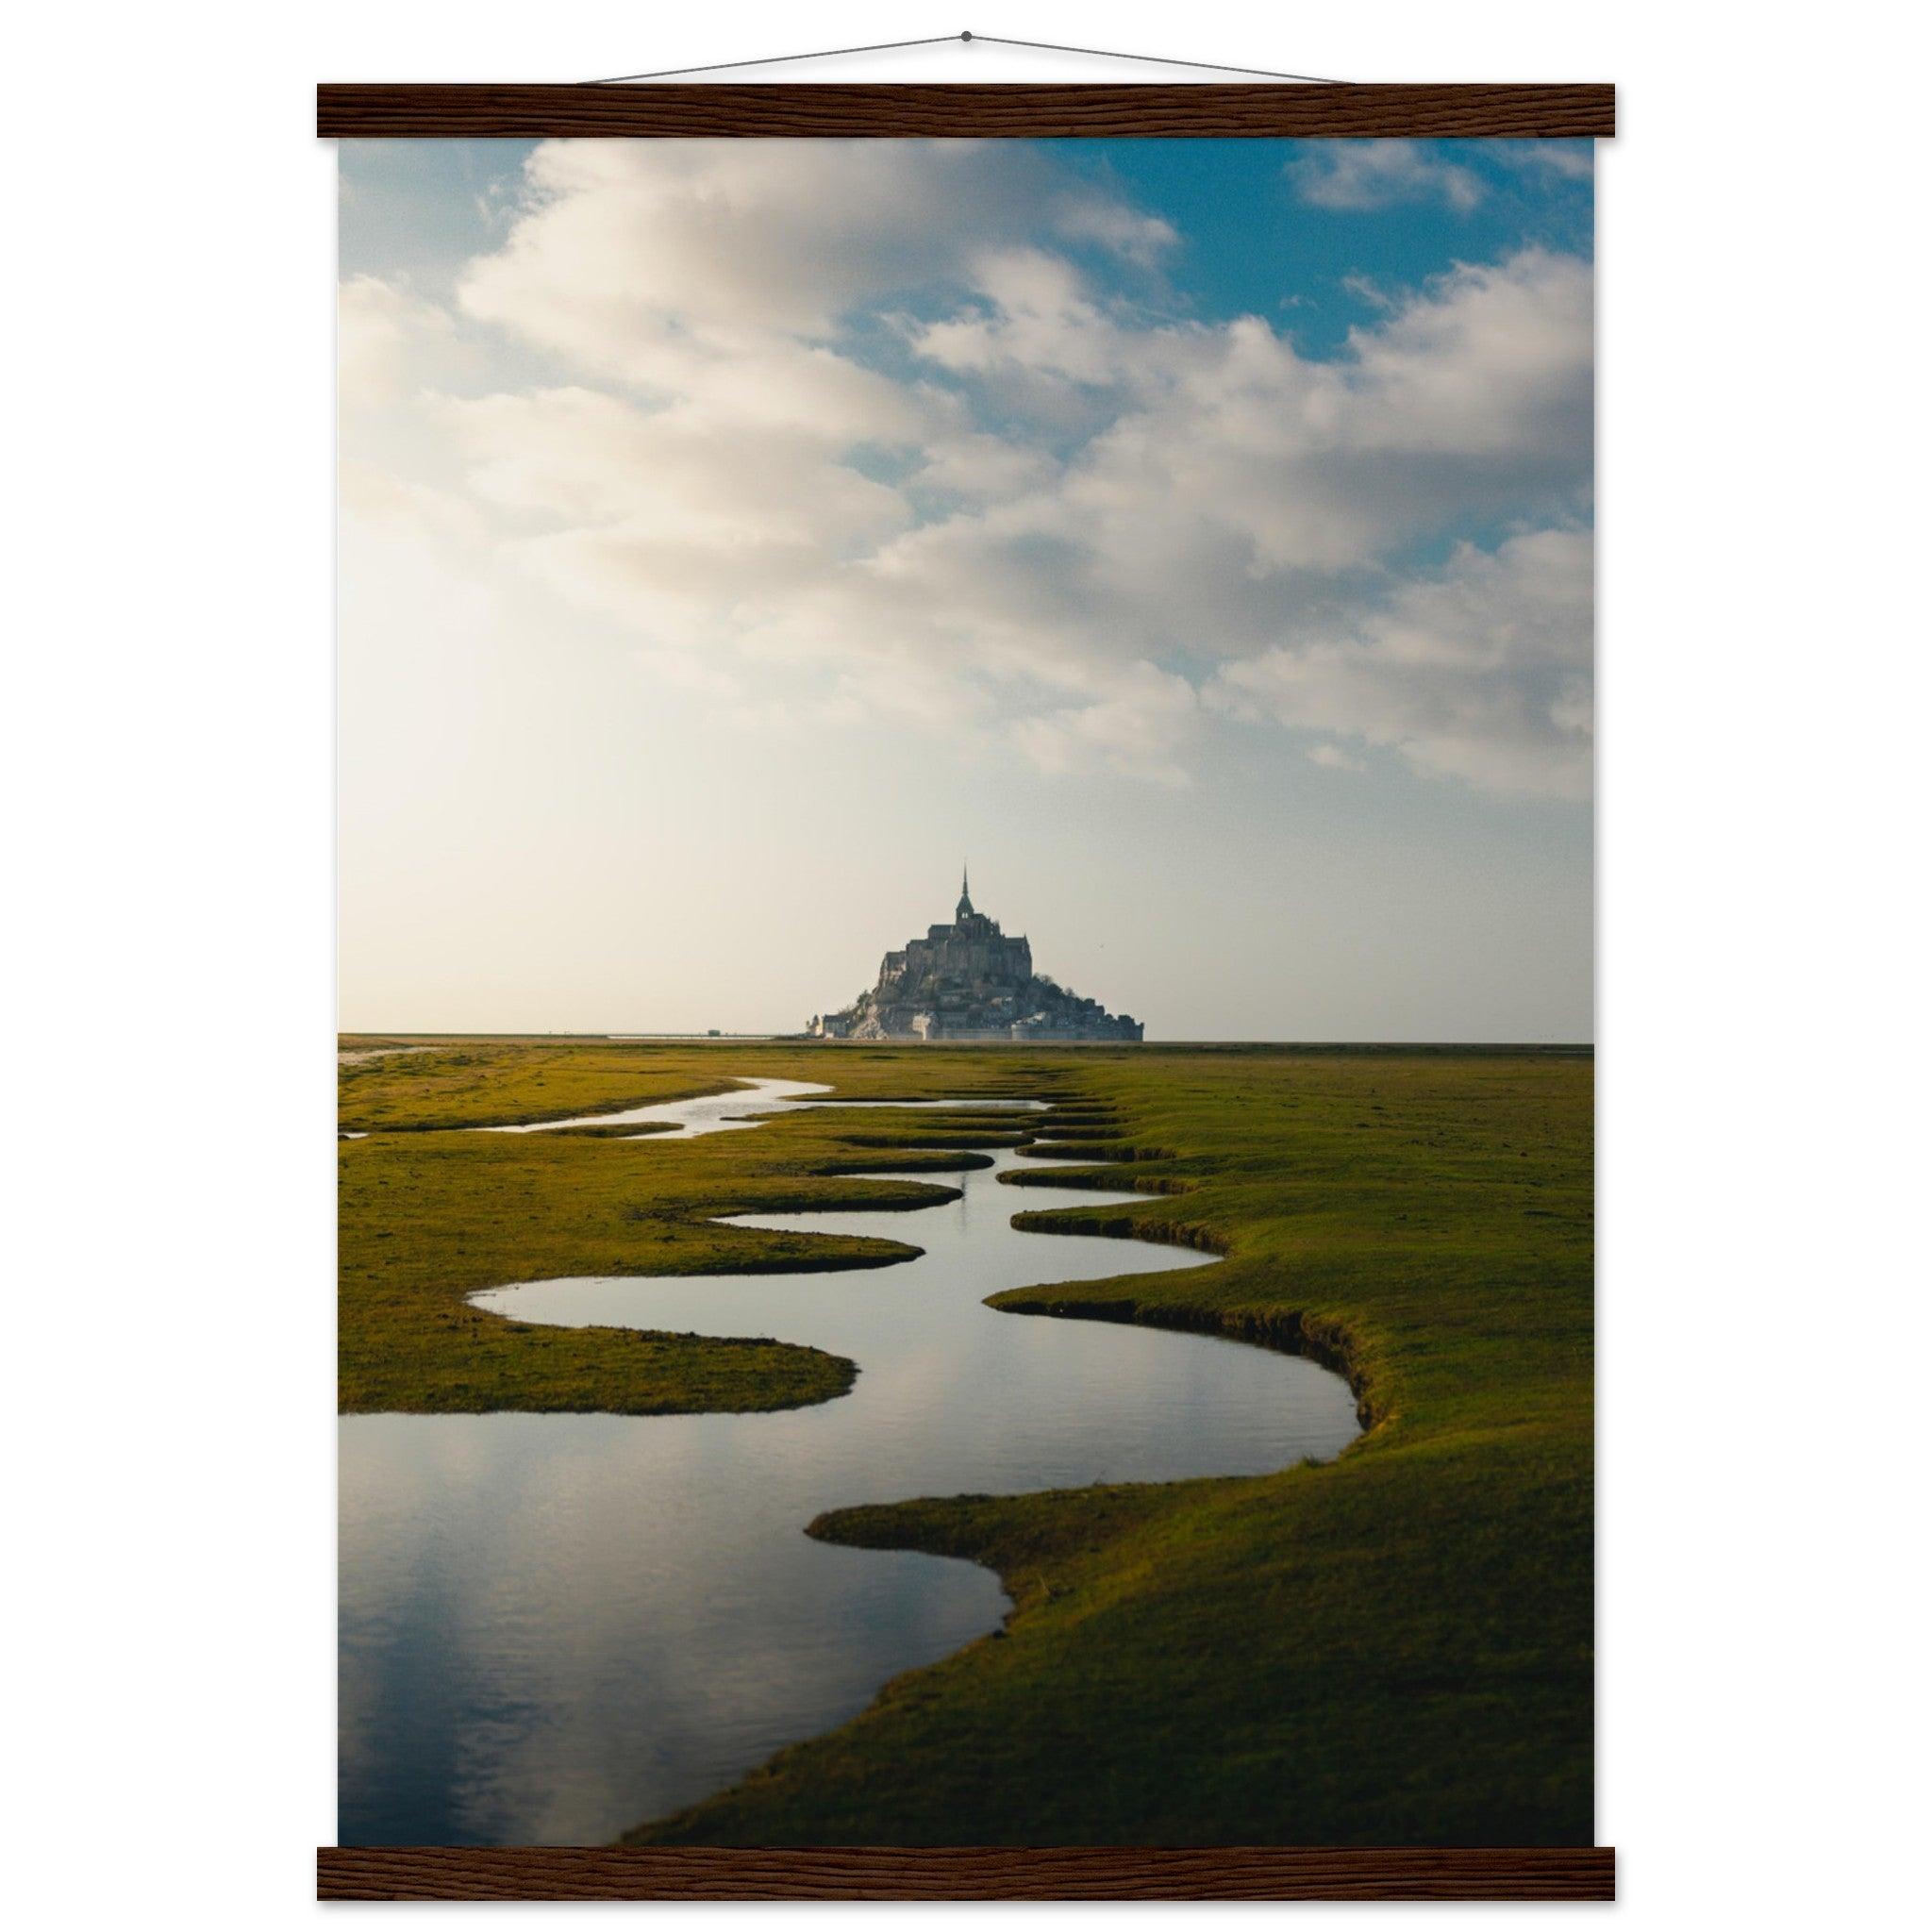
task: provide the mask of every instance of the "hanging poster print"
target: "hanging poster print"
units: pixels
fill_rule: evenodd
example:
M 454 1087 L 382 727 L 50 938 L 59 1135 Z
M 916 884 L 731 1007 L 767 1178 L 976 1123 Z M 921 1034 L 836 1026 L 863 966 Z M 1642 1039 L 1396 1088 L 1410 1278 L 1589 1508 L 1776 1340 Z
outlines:
M 1531 1848 L 1592 1846 L 1592 142 L 1581 138 L 1012 138 L 350 137 L 341 146 L 341 1845 L 345 1848 Z

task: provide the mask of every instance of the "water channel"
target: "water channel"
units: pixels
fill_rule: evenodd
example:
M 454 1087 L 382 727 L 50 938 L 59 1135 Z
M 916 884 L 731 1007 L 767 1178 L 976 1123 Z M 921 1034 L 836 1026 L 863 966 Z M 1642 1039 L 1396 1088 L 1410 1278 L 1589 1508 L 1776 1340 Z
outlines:
M 1022 1233 L 1012 1213 L 1140 1198 L 998 1181 L 1021 1158 L 1003 1148 L 989 1168 L 924 1179 L 959 1187 L 960 1198 L 919 1210 L 736 1216 L 734 1224 L 917 1242 L 925 1252 L 891 1268 L 812 1274 L 554 1279 L 476 1294 L 476 1305 L 521 1321 L 773 1337 L 850 1357 L 860 1368 L 852 1392 L 826 1405 L 773 1414 L 649 1417 L 494 1414 L 349 1416 L 341 1422 L 340 1843 L 595 1843 L 724 1787 L 781 1748 L 856 1715 L 891 1675 L 937 1659 L 998 1625 L 1008 1603 L 994 1574 L 974 1564 L 914 1553 L 852 1550 L 807 1539 L 804 1524 L 831 1507 L 913 1497 L 1260 1473 L 1341 1450 L 1357 1431 L 1353 1396 L 1342 1379 L 1313 1363 L 1241 1343 L 1139 1326 L 997 1314 L 982 1301 L 1006 1288 L 1209 1266 L 1210 1256 L 1126 1239 Z M 814 1100 L 805 1083 L 760 1081 L 744 1091 L 594 1118 L 670 1123 L 675 1135 L 726 1130 Z

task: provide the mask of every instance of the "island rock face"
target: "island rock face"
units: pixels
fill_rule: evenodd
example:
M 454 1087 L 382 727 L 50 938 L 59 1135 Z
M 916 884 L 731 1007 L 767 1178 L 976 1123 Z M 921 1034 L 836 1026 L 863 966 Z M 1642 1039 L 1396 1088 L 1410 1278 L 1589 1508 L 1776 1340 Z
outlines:
M 1143 1026 L 1129 1015 L 1111 1015 L 1096 1001 L 1079 996 L 1034 972 L 1029 942 L 1024 936 L 1004 936 L 998 922 L 974 909 L 964 876 L 954 924 L 930 925 L 925 936 L 884 956 L 876 984 L 844 1010 L 813 1017 L 807 1032 L 823 1039 L 957 1041 L 964 1040 L 1141 1041 Z

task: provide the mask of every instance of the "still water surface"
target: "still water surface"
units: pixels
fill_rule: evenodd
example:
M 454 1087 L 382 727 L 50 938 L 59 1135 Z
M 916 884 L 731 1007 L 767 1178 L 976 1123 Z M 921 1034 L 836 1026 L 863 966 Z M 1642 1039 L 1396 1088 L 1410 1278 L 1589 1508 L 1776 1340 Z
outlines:
M 508 1133 L 532 1133 L 579 1126 L 608 1127 L 624 1124 L 664 1124 L 637 1138 L 677 1139 L 759 1125 L 766 1116 L 829 1090 L 823 1084 L 772 1079 L 741 1080 L 740 1090 L 681 1101 L 653 1103 L 620 1111 L 492 1127 L 481 1131 Z M 1012 1106 L 1012 1102 L 970 1102 L 950 1104 Z M 937 1107 L 947 1103 L 912 1103 Z
M 1017 1157 L 1001 1150 L 992 1168 L 941 1178 L 964 1190 L 959 1200 L 915 1211 L 738 1216 L 739 1225 L 880 1237 L 922 1245 L 922 1257 L 887 1269 L 777 1275 L 553 1280 L 477 1294 L 476 1305 L 525 1321 L 775 1337 L 851 1357 L 861 1370 L 852 1393 L 830 1403 L 780 1414 L 662 1417 L 521 1415 L 350 1417 L 341 1422 L 341 1843 L 594 1843 L 724 1787 L 780 1748 L 856 1715 L 891 1674 L 939 1658 L 998 1624 L 1008 1603 L 993 1574 L 974 1564 L 914 1553 L 850 1550 L 808 1540 L 803 1525 L 827 1507 L 916 1496 L 1260 1473 L 1345 1447 L 1357 1427 L 1346 1383 L 1312 1363 L 1229 1341 L 1125 1325 L 995 1314 L 982 1299 L 1010 1287 L 1201 1267 L 1211 1257 L 1123 1239 L 1020 1233 L 1012 1213 L 1140 1197 L 998 1183 Z M 683 1132 L 720 1131 L 744 1113 L 800 1104 L 802 1083 L 758 1082 L 754 1092 L 676 1104 Z

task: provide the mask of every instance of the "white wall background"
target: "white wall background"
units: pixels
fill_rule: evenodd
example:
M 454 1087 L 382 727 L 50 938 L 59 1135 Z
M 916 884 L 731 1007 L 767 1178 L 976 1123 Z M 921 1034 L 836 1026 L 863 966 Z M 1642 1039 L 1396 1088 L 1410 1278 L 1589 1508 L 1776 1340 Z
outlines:
M 1924 612 L 1917 580 L 1923 463 L 1920 142 L 1898 11 L 1859 1 L 1819 18 L 1737 5 L 1381 4 L 1317 10 L 1046 0 L 967 17 L 880 3 L 666 12 L 611 4 L 203 4 L 33 13 L 11 33 L 11 643 L 4 781 L 13 831 L 10 1357 L 16 1695 L 8 1727 L 25 1924 L 108 1915 L 260 1927 L 306 1913 L 312 1846 L 332 1831 L 330 1307 L 332 156 L 309 137 L 315 79 L 562 79 L 959 28 L 1227 59 L 1357 79 L 1615 79 L 1623 135 L 1603 156 L 1602 1015 L 1603 1127 L 1601 1838 L 1623 1847 L 1624 1914 L 1650 1925 L 1902 1919 L 1923 1719 L 1923 1492 L 1904 1479 L 1920 1437 L 1924 1258 L 1911 1204 L 1924 1194 Z M 1108 65 L 977 46 L 841 63 L 838 78 L 1121 78 Z M 197 1839 L 225 1845 L 219 1881 L 184 1855 Z

